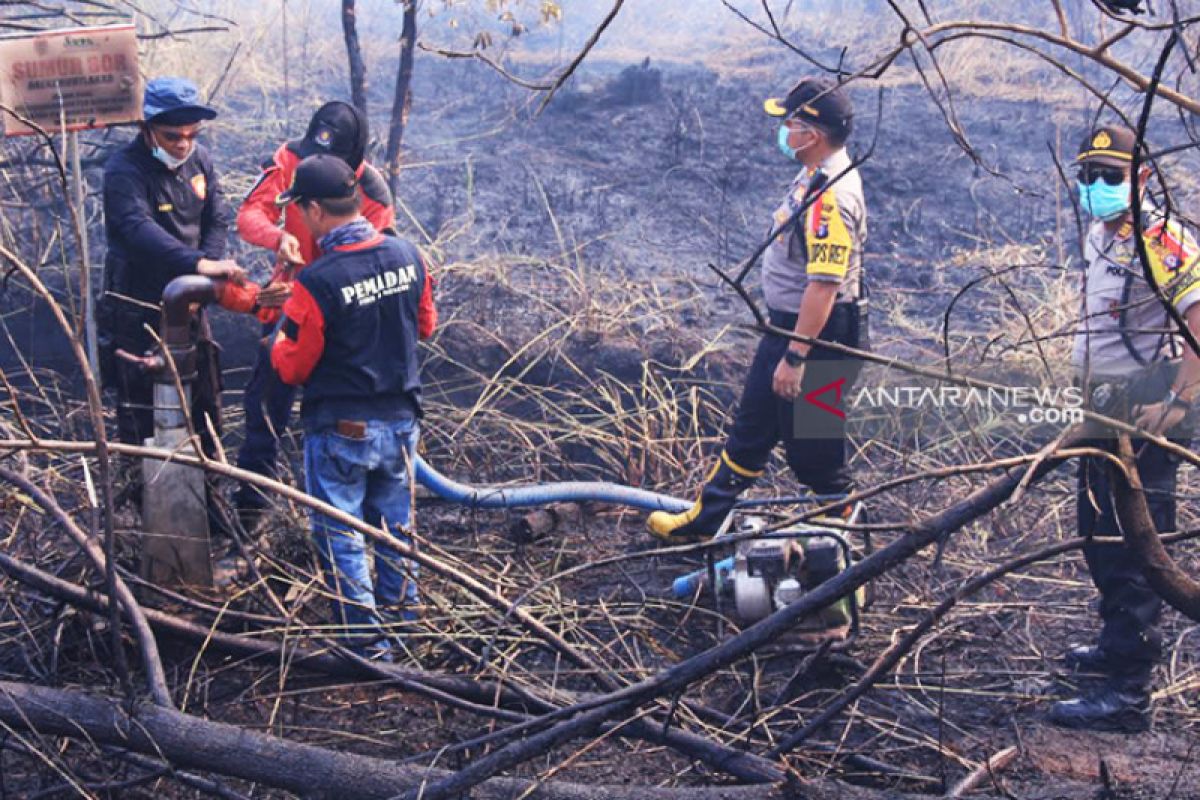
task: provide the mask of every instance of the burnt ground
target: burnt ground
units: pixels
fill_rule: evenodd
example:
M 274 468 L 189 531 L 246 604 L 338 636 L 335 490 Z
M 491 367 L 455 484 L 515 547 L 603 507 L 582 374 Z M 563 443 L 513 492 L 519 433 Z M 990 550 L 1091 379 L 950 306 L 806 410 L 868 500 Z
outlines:
M 537 119 L 521 93 L 480 68 L 423 61 L 402 192 L 406 234 L 429 246 L 441 263 L 442 330 L 430 349 L 426 457 L 458 478 L 479 481 L 599 477 L 686 494 L 703 472 L 753 344 L 746 310 L 705 265 L 731 266 L 753 247 L 791 174 L 773 146 L 773 128 L 760 115 L 761 82 L 723 78 L 701 67 L 667 69 L 660 98 L 628 105 L 609 88 L 622 65 L 599 66 Z M 1022 748 L 995 791 L 1030 800 L 1103 797 L 1190 798 L 1197 795 L 1195 686 L 1198 651 L 1193 628 L 1171 613 L 1166 626 L 1175 656 L 1158 674 L 1155 733 L 1136 737 L 1060 733 L 1039 721 L 1048 703 L 1077 681 L 1058 665 L 1062 645 L 1094 633 L 1093 596 L 1079 557 L 1071 555 L 1020 571 L 967 600 L 906 658 L 899 670 L 818 735 L 794 762 L 802 773 L 933 795 L 1005 746 Z M 954 315 L 953 351 L 986 372 L 1032 357 L 1021 339 L 1024 311 L 1033 315 L 1041 333 L 1057 331 L 1063 320 L 1040 306 L 1069 295 L 1073 280 L 1058 265 L 1055 208 L 1048 144 L 1057 138 L 1053 118 L 1038 102 L 973 101 L 960 108 L 967 133 L 996 177 L 964 155 L 925 96 L 915 87 L 886 89 L 878 145 L 863 171 L 870 211 L 869 261 L 876 351 L 928 363 L 938 358 L 941 317 L 960 287 L 1011 262 L 1030 265 L 1005 275 L 1012 292 L 969 292 Z M 567 568 L 606 556 L 628 556 L 622 565 L 566 578 L 531 601 L 630 678 L 641 676 L 713 644 L 735 624 L 718 620 L 703 597 L 694 608 L 662 598 L 669 580 L 695 562 L 652 556 L 637 513 L 597 509 L 539 542 L 516 546 L 507 535 L 513 514 L 472 514 L 426 502 L 420 524 L 428 539 L 515 593 Z M 924 556 L 878 580 L 862 637 L 846 653 L 813 672 L 763 729 L 785 730 L 810 716 L 952 587 L 1005 558 L 1072 536 L 1071 477 L 1066 471 L 953 537 L 940 565 Z M 281 706 L 272 690 L 228 664 L 203 677 L 208 714 L 305 739 L 398 758 L 477 734 L 477 721 L 392 690 L 297 688 Z M 886 418 L 855 430 L 854 459 L 864 486 L 921 469 L 980 460 L 1048 441 L 1048 432 L 934 417 L 915 429 Z M 654 748 L 605 746 L 566 766 L 563 777 L 594 782 L 696 780 L 695 769 Z M 456 591 L 431 578 L 427 589 L 436 603 L 415 643 L 422 667 L 469 671 L 475 666 L 443 636 L 477 652 L 489 631 L 453 613 Z M 771 700 L 797 667 L 796 656 L 762 658 L 715 677 L 696 691 L 701 700 L 745 720 L 748 707 Z M 951 478 L 915 483 L 871 502 L 872 522 L 904 522 L 965 495 L 978 481 Z M 267 528 L 268 553 L 306 565 L 302 513 L 283 508 Z M 225 317 L 221 326 L 234 408 L 254 326 Z M 247 184 L 269 139 L 231 146 L 232 133 L 216 131 L 234 190 Z M 516 638 L 506 642 L 513 664 L 542 682 L 558 680 L 554 660 Z M 864 754 L 891 764 L 904 777 L 874 778 L 828 752 Z M 864 151 L 876 126 L 874 94 L 860 91 L 856 151 Z M 777 467 L 758 495 L 791 491 L 790 479 Z M 1196 479 L 1187 469 L 1180 491 L 1191 499 Z M 572 751 L 563 750 L 530 769 L 554 766 Z M 1193 511 L 1184 503 L 1181 528 L 1192 526 Z M 237 411 L 232 412 L 230 446 L 236 446 Z

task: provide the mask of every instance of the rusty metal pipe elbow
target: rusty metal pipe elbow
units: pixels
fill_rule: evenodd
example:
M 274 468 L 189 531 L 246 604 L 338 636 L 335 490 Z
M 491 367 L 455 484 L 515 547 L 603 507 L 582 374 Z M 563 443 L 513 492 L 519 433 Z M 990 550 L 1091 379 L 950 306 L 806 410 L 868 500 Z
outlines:
M 174 279 L 167 284 L 162 295 L 162 337 L 167 346 L 187 346 L 190 342 L 190 324 L 193 304 L 204 305 L 218 300 L 219 290 L 217 282 L 210 278 L 199 275 L 184 275 Z
M 160 333 L 164 348 L 170 355 L 183 382 L 189 382 L 194 379 L 196 372 L 196 345 L 192 323 L 195 313 L 192 308 L 218 301 L 224 281 L 197 275 L 186 275 L 175 278 L 168 283 L 162 294 L 162 313 Z M 169 384 L 173 379 L 168 371 L 160 371 L 156 377 L 156 381 Z

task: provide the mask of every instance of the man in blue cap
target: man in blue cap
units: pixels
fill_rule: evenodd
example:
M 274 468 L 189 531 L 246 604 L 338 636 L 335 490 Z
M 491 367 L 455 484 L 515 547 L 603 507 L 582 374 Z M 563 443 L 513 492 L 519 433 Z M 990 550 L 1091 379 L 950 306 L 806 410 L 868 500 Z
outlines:
M 166 77 L 149 80 L 144 93 L 144 121 L 138 136 L 110 157 L 105 167 L 103 195 L 107 246 L 104 296 L 100 316 L 106 384 L 116 390 L 118 401 L 118 431 L 121 442 L 140 445 L 153 434 L 153 380 L 145 356 L 155 345 L 150 331 L 158 329 L 160 301 L 164 287 L 177 276 L 193 274 L 244 281 L 244 270 L 225 257 L 231 216 L 209 154 L 197 140 L 204 122 L 216 118 L 216 111 L 201 103 L 196 85 L 184 78 Z M 207 451 L 214 451 L 209 430 L 219 430 L 219 364 L 206 323 L 200 322 L 198 373 L 192 404 L 193 418 Z

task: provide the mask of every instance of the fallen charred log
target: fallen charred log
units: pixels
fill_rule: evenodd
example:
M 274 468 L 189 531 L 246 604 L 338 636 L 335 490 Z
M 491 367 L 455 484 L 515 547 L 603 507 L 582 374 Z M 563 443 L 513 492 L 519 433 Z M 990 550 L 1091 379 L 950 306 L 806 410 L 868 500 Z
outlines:
M 114 745 L 178 765 L 248 780 L 315 798 L 353 797 L 362 800 L 384 800 L 443 779 L 452 774 L 444 770 L 399 765 L 390 761 L 297 743 L 145 703 L 128 711 L 115 701 L 70 690 L 53 689 L 14 682 L 0 682 L 0 720 L 14 729 L 39 734 L 79 739 L 101 745 Z M 480 784 L 471 794 L 482 800 L 508 800 L 519 797 L 535 800 L 766 800 L 801 797 L 817 800 L 877 800 L 896 795 L 837 784 L 806 784 L 796 792 L 762 787 L 692 787 L 671 789 L 643 786 L 594 785 L 515 779 L 495 779 Z

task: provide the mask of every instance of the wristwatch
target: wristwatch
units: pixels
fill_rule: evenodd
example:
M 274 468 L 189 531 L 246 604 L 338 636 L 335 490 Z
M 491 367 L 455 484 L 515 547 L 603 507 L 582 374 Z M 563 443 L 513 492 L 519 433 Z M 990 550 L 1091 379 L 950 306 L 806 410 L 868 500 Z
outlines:
M 1192 404 L 1183 399 L 1174 389 L 1170 389 L 1163 401 L 1168 407 L 1178 407 L 1189 413 L 1192 411 Z
M 801 366 L 807 359 L 807 355 L 799 353 L 789 348 L 785 351 L 784 360 L 787 365 L 794 368 Z

